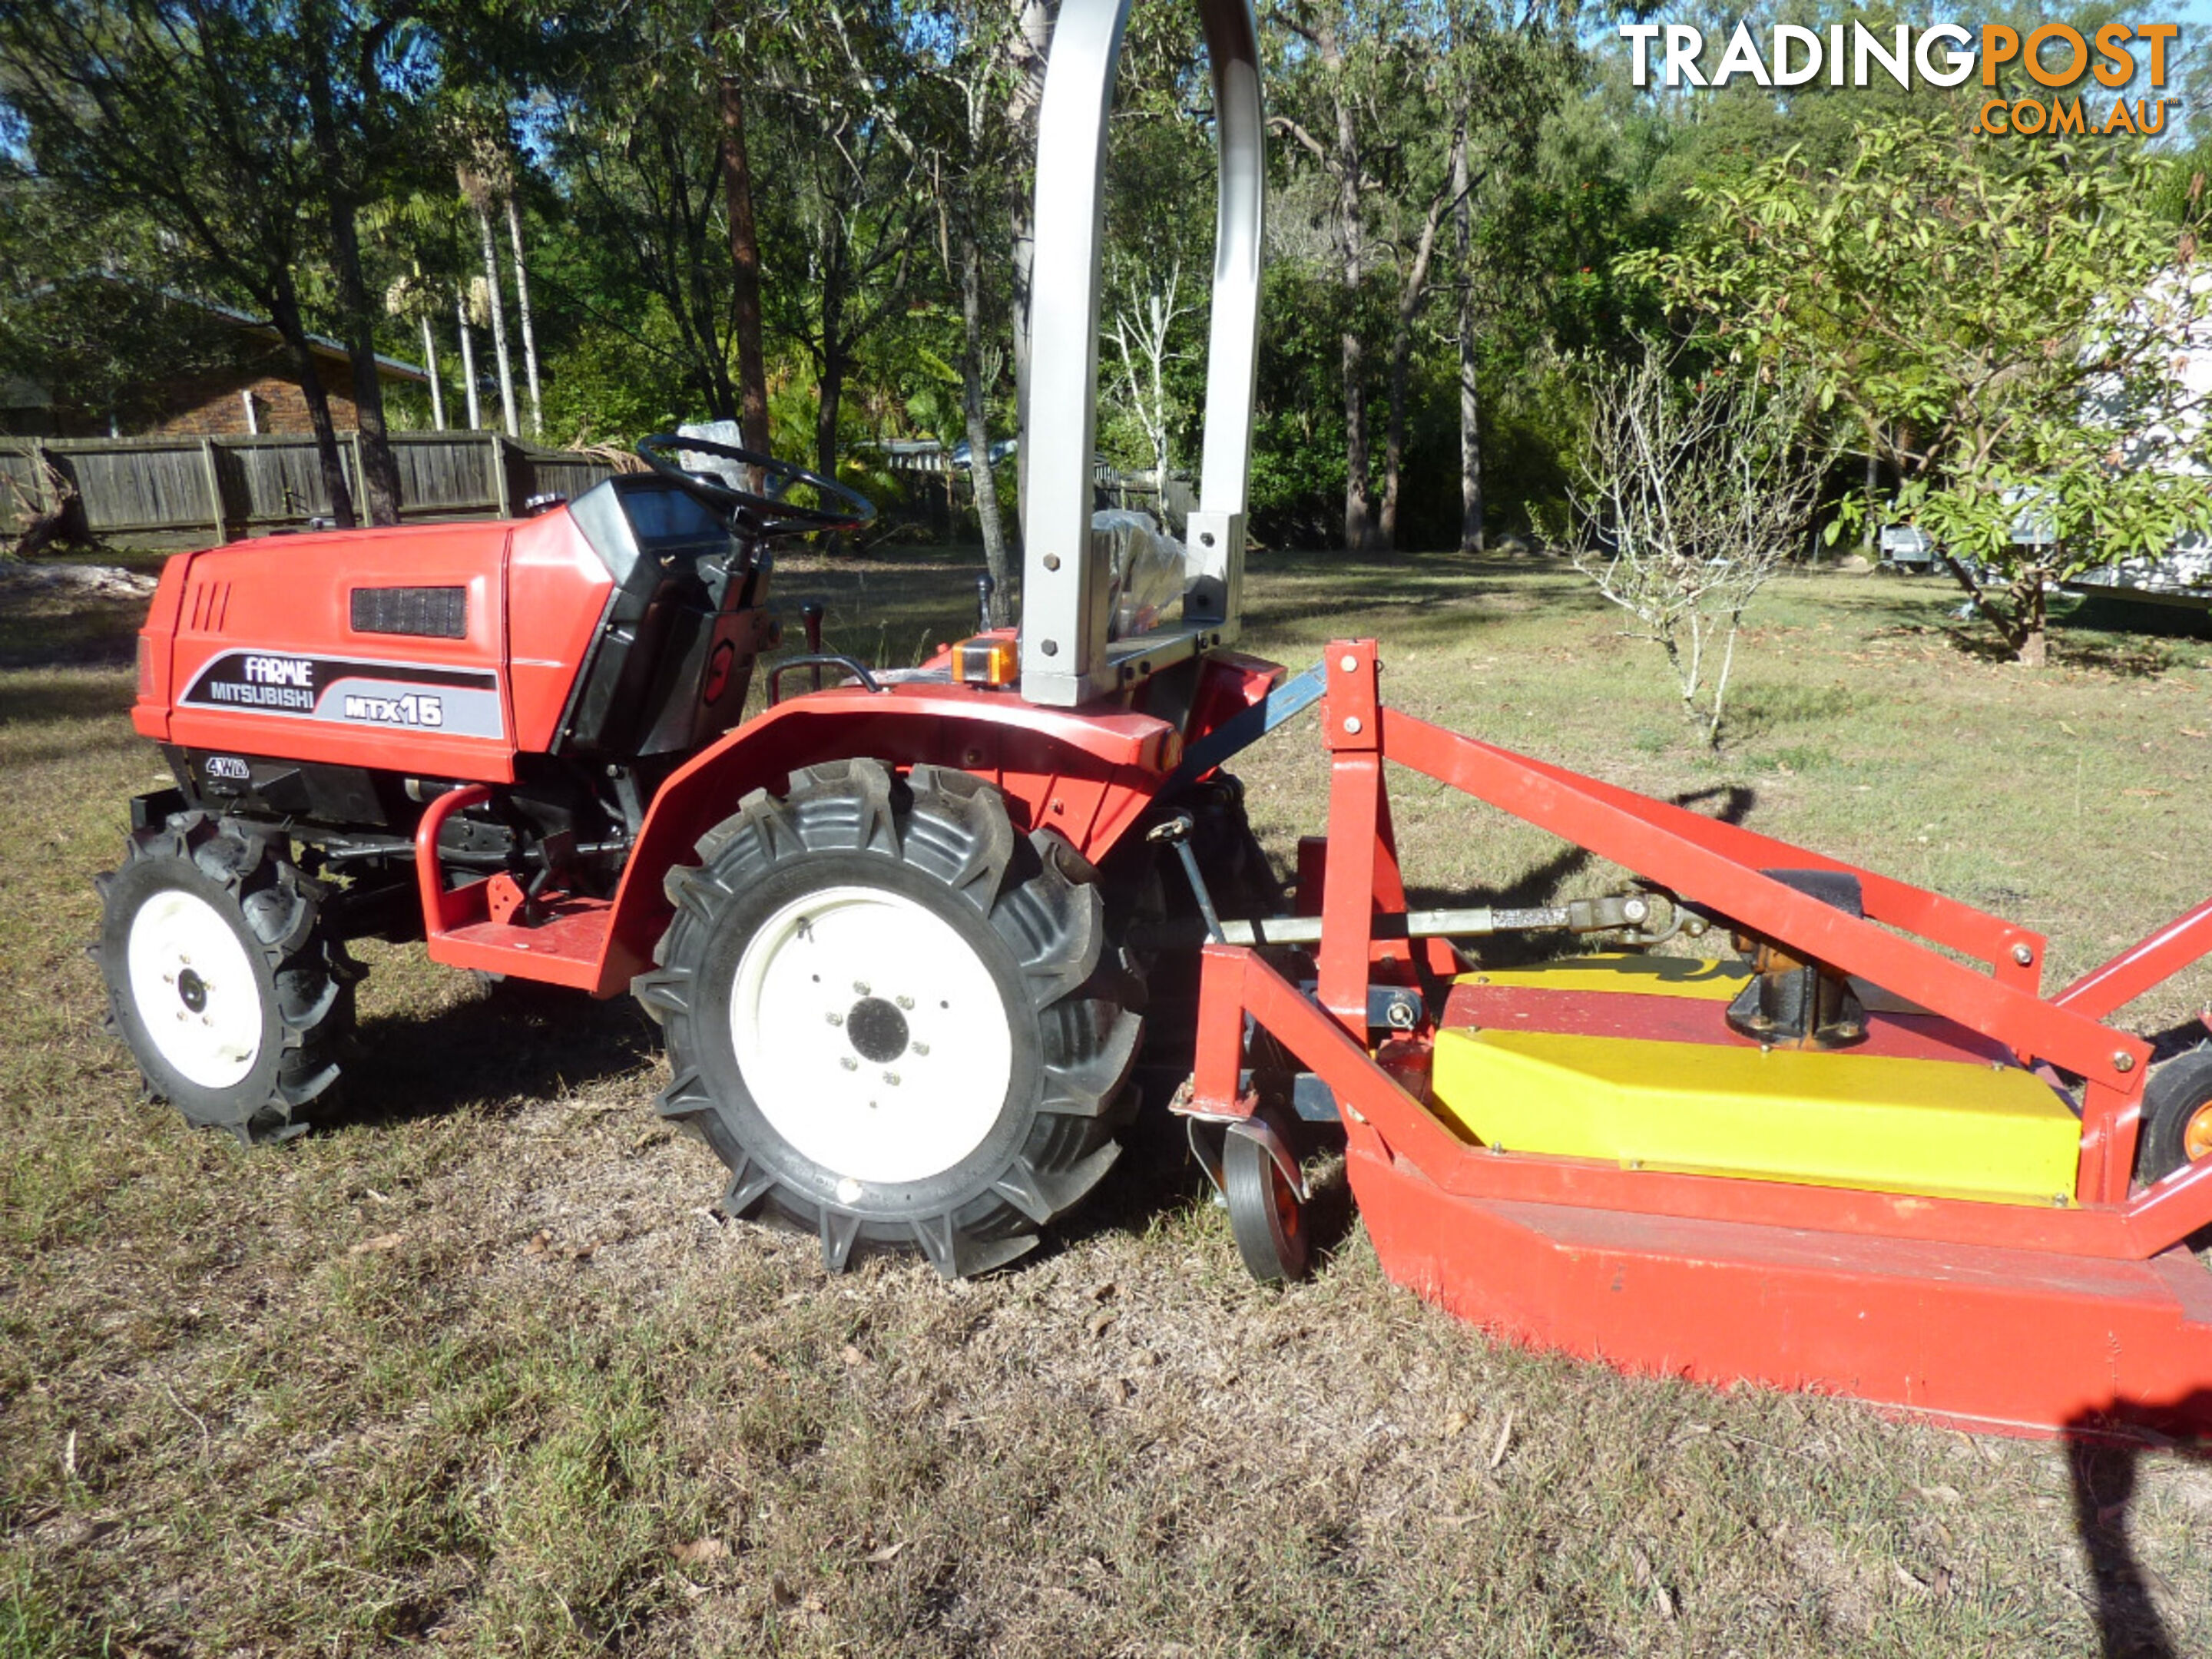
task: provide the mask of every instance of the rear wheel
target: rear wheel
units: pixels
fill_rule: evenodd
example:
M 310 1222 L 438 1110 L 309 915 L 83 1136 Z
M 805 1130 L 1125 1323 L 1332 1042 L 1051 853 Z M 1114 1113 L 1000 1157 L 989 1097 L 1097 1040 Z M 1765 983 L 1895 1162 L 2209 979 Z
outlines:
M 1016 834 L 999 793 L 967 774 L 920 766 L 902 780 L 874 761 L 854 760 L 798 771 L 784 799 L 757 794 L 699 842 L 700 865 L 672 871 L 666 887 L 677 913 L 635 994 L 664 1027 L 672 1075 L 659 1109 L 698 1132 L 732 1170 L 723 1206 L 732 1214 L 765 1213 L 817 1233 L 832 1271 L 865 1246 L 919 1248 L 947 1277 L 990 1271 L 1030 1249 L 1038 1228 L 1071 1208 L 1103 1176 L 1119 1152 L 1112 1134 L 1140 1029 L 1127 978 L 1105 961 L 1103 908 L 1093 872 L 1054 836 Z
M 2178 1056 L 2160 1067 L 2147 1086 L 2136 1159 L 2136 1178 L 2152 1183 L 2188 1164 L 2212 1157 L 2212 1048 L 2202 1048 Z
M 292 863 L 286 838 L 195 811 L 132 836 L 124 866 L 95 879 L 105 908 L 98 954 L 109 994 L 109 1024 L 130 1048 L 151 1091 L 173 1103 L 192 1123 L 229 1129 L 247 1143 L 281 1139 L 297 1131 L 291 1115 L 337 1081 L 336 1046 L 353 1022 L 353 988 L 361 973 L 325 923 L 325 889 Z

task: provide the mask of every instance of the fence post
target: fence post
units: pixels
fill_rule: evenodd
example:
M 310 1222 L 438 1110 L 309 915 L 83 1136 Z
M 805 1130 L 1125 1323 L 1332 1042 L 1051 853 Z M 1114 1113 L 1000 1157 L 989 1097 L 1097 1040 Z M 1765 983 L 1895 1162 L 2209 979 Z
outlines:
M 495 431 L 485 434 L 493 487 L 499 518 L 512 518 L 511 497 L 504 452 L 506 440 L 501 434 Z
M 219 545 L 228 541 L 226 506 L 216 451 L 216 440 L 211 434 L 201 439 L 201 449 L 207 484 L 216 543 Z
M 347 453 L 350 459 L 352 476 L 350 488 L 354 502 L 356 524 L 366 526 L 373 522 L 368 501 L 359 430 L 357 427 L 348 434 Z

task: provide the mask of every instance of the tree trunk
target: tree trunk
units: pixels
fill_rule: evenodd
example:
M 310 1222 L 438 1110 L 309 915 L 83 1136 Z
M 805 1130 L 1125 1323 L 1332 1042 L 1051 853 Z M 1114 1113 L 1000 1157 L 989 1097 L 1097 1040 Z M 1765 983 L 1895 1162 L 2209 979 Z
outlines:
M 1360 164 L 1356 131 L 1349 106 L 1340 98 L 1336 102 L 1339 234 L 1342 250 L 1341 279 L 1346 310 L 1340 343 L 1345 409 L 1346 468 L 1344 541 L 1347 550 L 1364 553 L 1372 547 L 1375 538 L 1370 478 L 1370 458 L 1364 392 L 1364 343 L 1359 327 L 1359 300 L 1364 275 L 1364 228 L 1359 190 Z
M 332 275 L 350 368 L 356 418 L 357 454 L 370 523 L 385 526 L 398 523 L 400 483 L 388 439 L 374 338 L 375 320 L 362 272 L 357 232 L 354 173 L 343 150 L 335 119 L 326 33 L 321 25 L 319 7 L 309 7 L 307 16 L 309 40 L 306 85 L 312 138 L 322 176 Z
M 516 282 L 518 320 L 524 351 L 532 439 L 543 441 L 543 420 L 539 370 L 527 279 L 520 212 L 515 196 L 510 193 L 507 199 L 507 213 Z
M 1013 327 L 1013 367 L 1016 384 L 1017 432 L 1023 436 L 1016 455 L 1018 489 L 1025 491 L 1030 447 L 1027 441 L 1030 402 L 1031 291 L 1035 248 L 1033 192 L 1017 167 L 1009 183 L 1008 203 Z M 1012 107 L 1012 147 L 1015 155 L 1034 155 L 1034 131 L 1042 67 L 1048 57 L 1051 35 L 1057 21 L 1058 0 L 1019 0 L 1016 34 L 1021 42 L 1023 80 Z
M 2039 670 L 2047 665 L 2047 604 L 2039 571 L 2031 573 L 2027 587 L 2020 596 L 2014 610 L 2019 637 L 2016 651 L 2017 660 L 2025 666 Z
M 353 203 L 334 198 L 329 210 L 335 278 L 340 311 L 344 318 L 360 443 L 358 451 L 369 521 L 380 526 L 399 523 L 400 480 L 388 437 L 369 304 L 362 273 Z
M 1397 547 L 1401 481 L 1407 413 L 1407 389 L 1413 326 L 1425 300 L 1436 240 L 1447 198 L 1441 194 L 1433 200 L 1426 214 L 1412 264 L 1400 294 L 1390 347 L 1384 479 L 1376 540 L 1379 550 L 1389 550 Z M 1464 125 L 1455 130 L 1451 149 L 1454 176 L 1463 172 Z
M 815 471 L 825 478 L 836 478 L 839 449 L 839 425 L 842 386 L 849 365 L 842 345 L 826 344 L 817 380 L 817 411 Z
M 315 441 L 319 466 L 334 522 L 340 528 L 354 528 L 357 523 L 356 509 L 319 370 L 294 295 L 287 291 L 275 296 L 271 320 L 284 344 L 307 410 Z
M 1482 551 L 1486 539 L 1480 428 L 1480 398 L 1477 377 L 1470 191 L 1466 145 L 1462 141 L 1455 155 L 1453 178 L 1455 249 L 1460 269 L 1456 332 L 1460 400 L 1460 442 L 1462 515 L 1460 538 L 1461 551 L 1470 554 Z
M 447 428 L 444 401 L 434 331 L 428 313 L 424 312 L 419 319 L 431 401 L 434 430 L 444 432 Z
M 994 625 L 1003 626 L 1011 619 L 1013 594 L 1012 574 L 991 458 L 986 415 L 981 306 L 981 255 L 973 226 L 963 223 L 960 243 L 960 276 L 963 329 L 962 362 L 963 415 L 970 455 L 970 473 L 988 574 L 994 582 L 990 617 Z
M 769 453 L 772 442 L 763 356 L 759 246 L 744 131 L 742 88 L 734 76 L 725 73 L 720 81 L 720 149 L 729 239 L 733 268 L 732 300 L 740 404 L 739 422 L 744 447 L 763 453 Z
M 494 340 L 496 369 L 506 433 L 510 438 L 520 438 L 520 430 L 504 322 L 504 307 L 499 276 L 493 228 L 487 204 L 480 202 L 476 208 L 481 232 L 483 261 L 487 287 L 489 326 Z
M 465 400 L 468 430 L 481 429 L 480 398 L 465 295 L 456 292 L 456 313 Z

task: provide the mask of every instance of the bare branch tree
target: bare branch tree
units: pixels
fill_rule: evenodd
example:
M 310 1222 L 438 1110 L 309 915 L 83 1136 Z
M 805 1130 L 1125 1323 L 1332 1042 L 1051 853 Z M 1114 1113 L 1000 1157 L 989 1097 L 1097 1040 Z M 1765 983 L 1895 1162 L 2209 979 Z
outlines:
M 1176 410 L 1165 380 L 1166 364 L 1186 355 L 1174 349 L 1170 339 L 1177 320 L 1194 307 L 1180 299 L 1181 268 L 1177 262 L 1163 272 L 1154 270 L 1139 278 L 1131 272 L 1116 283 L 1115 309 L 1110 325 L 1104 332 L 1115 344 L 1120 362 L 1120 390 L 1151 446 L 1164 518 L 1170 465 L 1170 427 Z
M 1606 598 L 1637 620 L 1627 634 L 1660 645 L 1674 674 L 1686 714 L 1709 744 L 1718 746 L 1738 631 L 1748 605 L 1801 542 L 1833 450 L 1811 447 L 1804 387 L 1787 380 L 1762 384 L 1711 373 L 1687 378 L 1679 358 L 1664 346 L 1647 344 L 1638 362 L 1592 366 L 1586 378 L 1593 404 L 1591 428 L 1569 498 L 1576 530 L 1574 562 Z

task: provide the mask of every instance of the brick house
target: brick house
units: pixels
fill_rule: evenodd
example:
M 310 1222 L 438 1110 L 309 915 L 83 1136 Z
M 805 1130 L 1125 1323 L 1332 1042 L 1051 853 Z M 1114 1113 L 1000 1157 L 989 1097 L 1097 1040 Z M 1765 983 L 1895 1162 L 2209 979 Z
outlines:
M 199 320 L 191 368 L 155 366 L 152 377 L 117 399 L 127 415 L 82 406 L 70 397 L 67 386 L 45 385 L 37 375 L 9 377 L 0 391 L 0 432 L 45 437 L 306 434 L 312 431 L 305 399 L 281 339 L 270 324 L 229 307 L 173 294 L 162 295 L 167 303 L 189 307 Z M 336 340 L 313 335 L 311 345 L 334 426 L 341 431 L 358 426 L 349 354 Z M 379 354 L 377 363 L 386 392 L 428 386 L 429 374 L 414 363 Z

